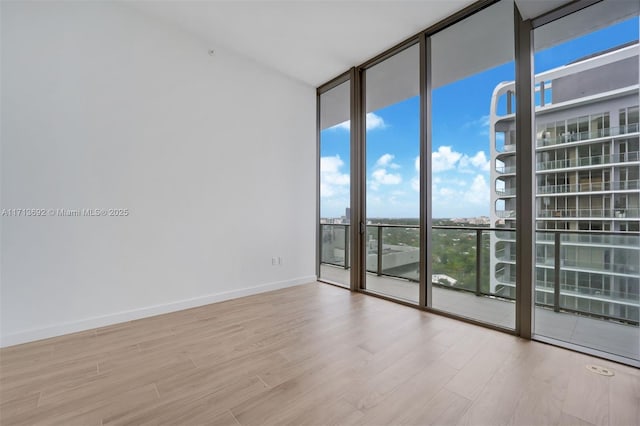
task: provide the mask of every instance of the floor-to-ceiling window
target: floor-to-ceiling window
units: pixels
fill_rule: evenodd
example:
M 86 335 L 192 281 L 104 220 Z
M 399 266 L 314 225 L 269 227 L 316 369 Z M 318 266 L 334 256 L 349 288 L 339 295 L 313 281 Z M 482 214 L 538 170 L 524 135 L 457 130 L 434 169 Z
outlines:
M 414 45 L 365 70 L 366 139 L 365 147 L 366 201 L 366 232 L 363 240 L 366 269 L 364 289 L 412 302 L 417 303 L 419 294 L 420 239 L 419 218 L 419 155 L 420 151 L 419 54 L 418 44 Z
M 515 328 L 516 244 L 515 234 L 516 214 L 516 178 L 515 103 L 513 81 L 515 77 L 514 54 L 514 13 L 512 1 L 502 1 L 436 34 L 431 37 L 431 123 L 432 174 L 430 191 L 422 196 L 431 197 L 432 212 L 431 247 L 431 261 L 432 308 L 511 329 Z
M 586 348 L 638 365 L 640 348 L 640 168 L 638 78 L 638 1 L 614 0 L 576 2 L 531 20 L 522 21 L 514 0 L 499 0 L 432 28 L 360 67 L 352 68 L 351 79 L 322 91 L 320 98 L 320 278 L 326 280 L 516 332 L 523 336 Z M 534 51 L 530 50 L 529 37 L 534 38 Z
M 319 95 L 319 116 L 320 194 L 319 255 L 320 259 L 319 277 L 324 280 L 347 287 L 350 285 L 350 193 L 351 183 L 350 162 L 351 158 L 350 139 L 350 81 L 348 80 Z
M 639 87 L 638 2 L 605 1 L 534 29 L 535 59 L 535 159 L 536 275 L 534 332 L 537 337 L 550 338 L 640 361 L 640 268 L 640 241 L 637 234 L 640 223 L 639 186 L 640 159 L 638 124 Z

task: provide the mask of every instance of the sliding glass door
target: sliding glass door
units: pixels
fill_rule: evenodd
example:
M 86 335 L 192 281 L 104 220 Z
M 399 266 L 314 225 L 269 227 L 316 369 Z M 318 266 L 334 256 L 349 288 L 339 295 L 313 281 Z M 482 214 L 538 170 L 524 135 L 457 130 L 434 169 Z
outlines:
M 432 212 L 431 243 L 431 306 L 435 309 L 509 329 L 515 329 L 516 265 L 516 167 L 515 113 L 514 10 L 513 1 L 502 1 L 434 35 L 431 39 L 431 124 L 431 149 L 432 153 L 430 193 L 421 196 L 431 197 Z
M 420 117 L 419 90 L 419 47 L 415 44 L 398 53 L 365 71 L 366 139 L 365 149 L 366 203 L 366 230 L 363 241 L 366 272 L 364 286 L 367 290 L 414 303 L 418 303 L 420 274 L 419 183 Z
M 319 97 L 319 276 L 324 281 L 364 291 L 533 338 L 588 351 L 636 365 L 640 364 L 640 118 L 639 2 L 616 0 L 576 2 L 525 21 L 513 0 L 501 0 L 462 14 L 419 34 L 324 86 Z
M 639 6 L 637 2 L 605 1 L 534 29 L 535 86 L 536 178 L 535 203 L 536 231 L 536 276 L 534 333 L 539 338 L 549 338 L 633 360 L 640 361 L 640 241 L 638 233 L 640 226 L 640 172 L 638 120 Z
M 319 171 L 320 189 L 319 253 L 319 278 L 326 281 L 346 287 L 350 287 L 350 194 L 351 185 L 350 112 L 351 81 L 347 80 L 323 93 L 319 97 L 319 146 L 320 164 Z

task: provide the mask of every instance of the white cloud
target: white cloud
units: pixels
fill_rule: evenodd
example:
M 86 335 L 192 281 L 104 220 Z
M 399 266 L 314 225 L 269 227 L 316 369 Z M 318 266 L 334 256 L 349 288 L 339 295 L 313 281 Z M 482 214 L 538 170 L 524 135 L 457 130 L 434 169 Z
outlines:
M 474 156 L 470 157 L 466 154 L 460 159 L 459 164 L 459 169 L 462 171 L 468 171 L 469 167 L 472 166 L 480 170 L 485 171 L 490 171 L 490 161 L 488 160 L 484 151 L 478 151 Z
M 443 178 L 438 183 L 434 182 L 432 190 L 433 198 L 433 211 L 434 217 L 466 217 L 484 215 L 488 214 L 490 199 L 490 188 L 484 174 L 479 173 L 472 176 L 464 175 L 454 179 Z
M 392 162 L 395 157 L 393 154 L 386 153 L 381 156 L 376 162 L 374 166 L 374 167 L 379 168 L 384 168 L 399 169 L 402 167 L 401 166 L 397 164 Z
M 465 194 L 465 198 L 469 203 L 477 205 L 489 205 L 490 199 L 489 195 L 490 193 L 490 189 L 488 183 L 483 175 L 478 174 L 475 177 L 469 188 Z
M 331 129 L 335 129 L 350 130 L 350 120 L 343 122 L 332 127 L 331 128 Z
M 332 178 L 337 177 L 340 177 L 335 175 L 339 174 L 340 169 L 344 166 L 344 162 L 339 155 L 334 156 L 326 157 L 321 157 L 320 165 L 320 169 L 321 173 L 325 173 L 327 176 L 331 176 Z M 341 175 L 346 176 L 348 184 L 348 175 Z
M 384 122 L 383 118 L 373 113 L 367 113 L 366 116 L 366 129 L 367 131 L 386 127 L 386 123 Z
M 371 112 L 366 114 L 366 130 L 369 131 L 369 130 L 382 129 L 387 127 L 387 124 L 385 123 L 383 118 Z M 331 128 L 333 129 L 350 130 L 350 122 L 349 120 L 342 123 L 336 125 Z
M 471 158 L 471 162 L 473 165 L 481 170 L 485 171 L 489 171 L 490 169 L 490 160 L 488 160 L 484 151 L 478 151 L 475 156 Z
M 376 160 L 375 167 L 385 167 L 389 165 L 395 157 L 394 155 L 388 153 L 384 153 L 377 161 Z
M 420 156 L 417 156 L 414 161 L 414 166 L 416 173 L 416 175 L 412 178 L 410 183 L 412 188 L 415 192 L 419 192 L 420 190 Z
M 402 177 L 398 174 L 388 173 L 386 169 L 376 169 L 372 174 L 373 180 L 374 178 L 374 183 L 378 184 L 387 185 L 396 185 L 402 183 Z
M 321 180 L 320 187 L 321 197 L 331 197 L 346 191 L 348 192 L 348 188 L 344 188 L 350 184 L 350 177 L 348 173 L 342 173 L 341 169 L 345 164 L 338 154 L 337 156 L 321 157 L 320 164 L 320 174 Z
M 457 168 L 458 172 L 474 174 L 479 170 L 485 172 L 490 170 L 490 161 L 484 151 L 478 151 L 475 155 L 471 156 L 455 151 L 449 146 L 440 146 L 437 151 L 432 153 L 432 165 L 433 173 L 443 172 Z M 416 169 L 419 170 L 419 158 L 416 158 Z
M 462 154 L 458 152 L 452 150 L 450 146 L 440 146 L 437 151 L 432 153 L 432 169 L 433 173 L 441 172 L 453 169 L 462 156 Z

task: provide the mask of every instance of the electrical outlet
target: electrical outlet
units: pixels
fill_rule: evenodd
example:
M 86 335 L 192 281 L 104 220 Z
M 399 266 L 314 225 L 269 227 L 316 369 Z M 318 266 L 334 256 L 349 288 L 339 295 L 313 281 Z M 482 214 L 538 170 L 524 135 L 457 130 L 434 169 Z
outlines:
M 278 265 L 282 266 L 282 257 L 278 257 Z
M 278 258 L 276 257 L 272 257 L 272 266 L 278 265 Z

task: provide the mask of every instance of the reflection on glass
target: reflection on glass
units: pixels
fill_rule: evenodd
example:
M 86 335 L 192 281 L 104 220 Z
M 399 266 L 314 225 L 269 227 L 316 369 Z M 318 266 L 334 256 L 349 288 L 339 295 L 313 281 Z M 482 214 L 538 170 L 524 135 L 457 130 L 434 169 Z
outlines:
M 514 76 L 513 1 L 502 1 L 432 36 L 432 186 L 430 195 L 432 202 L 431 262 L 432 272 L 432 307 L 466 317 L 508 328 L 515 329 L 515 247 L 516 157 Z
M 415 44 L 366 71 L 366 104 L 367 108 L 366 123 L 366 209 L 367 227 L 365 236 L 366 268 L 365 286 L 367 290 L 417 303 L 419 295 L 419 270 L 420 258 L 419 229 L 419 89 L 419 49 Z
M 350 283 L 349 241 L 350 193 L 350 82 L 348 81 L 320 95 L 320 238 L 320 279 L 348 287 Z
M 638 234 L 640 223 L 638 116 L 638 27 L 638 2 L 604 1 L 535 30 L 536 192 L 536 303 L 534 327 L 535 334 L 595 349 L 636 361 L 640 360 L 640 330 L 638 326 L 640 311 L 640 240 Z

